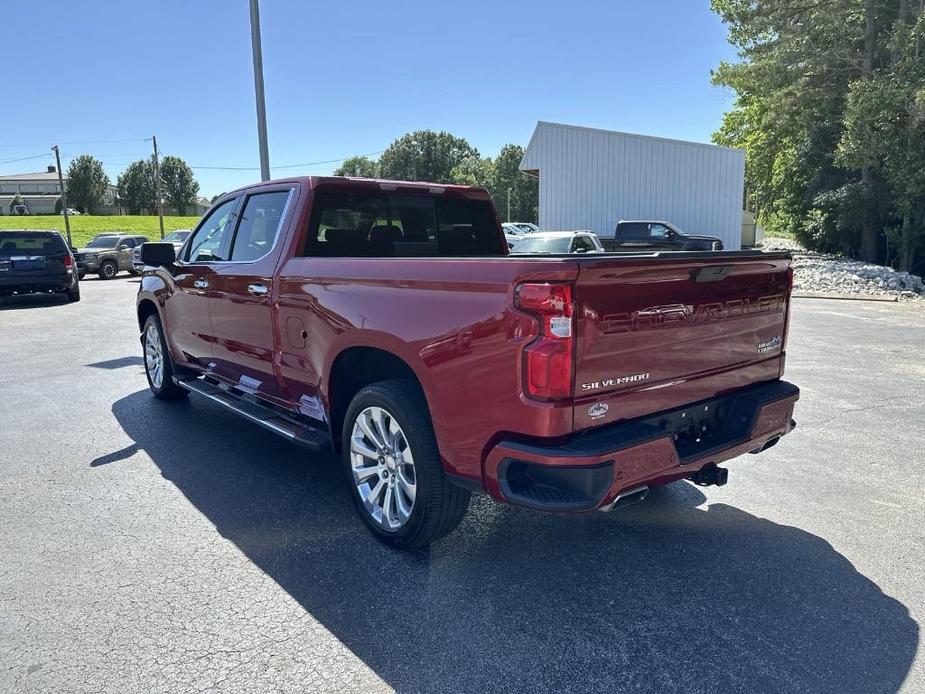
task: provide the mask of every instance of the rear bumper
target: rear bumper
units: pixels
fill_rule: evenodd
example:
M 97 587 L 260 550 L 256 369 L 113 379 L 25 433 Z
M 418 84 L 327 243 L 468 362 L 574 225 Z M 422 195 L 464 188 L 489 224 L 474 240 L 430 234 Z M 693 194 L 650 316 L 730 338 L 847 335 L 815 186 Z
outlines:
M 64 272 L 42 274 L 28 274 L 5 273 L 0 276 L 0 294 L 22 293 L 56 291 L 64 291 L 73 287 L 75 280 L 75 275 Z
M 775 381 L 741 389 L 709 400 L 576 434 L 563 441 L 552 442 L 506 439 L 496 444 L 486 456 L 484 475 L 486 490 L 496 499 L 523 506 L 552 511 L 584 511 L 608 506 L 623 493 L 644 486 L 656 486 L 690 476 L 700 470 L 748 452 L 758 452 L 791 431 L 795 424 L 792 419 L 794 405 L 799 397 L 799 388 L 787 382 Z

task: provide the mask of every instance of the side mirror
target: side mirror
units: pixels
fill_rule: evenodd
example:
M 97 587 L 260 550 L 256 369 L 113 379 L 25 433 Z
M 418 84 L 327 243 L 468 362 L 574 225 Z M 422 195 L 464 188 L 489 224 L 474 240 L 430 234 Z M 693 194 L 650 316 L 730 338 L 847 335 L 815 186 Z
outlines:
M 161 242 L 147 242 L 142 244 L 140 254 L 140 258 L 143 264 L 151 266 L 167 266 L 176 263 L 176 252 L 173 244 Z

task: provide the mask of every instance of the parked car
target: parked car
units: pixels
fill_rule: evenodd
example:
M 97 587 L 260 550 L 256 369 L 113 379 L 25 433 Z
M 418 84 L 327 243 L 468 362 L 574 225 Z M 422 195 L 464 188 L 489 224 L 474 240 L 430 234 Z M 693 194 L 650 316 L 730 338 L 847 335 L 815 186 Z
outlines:
M 81 280 L 88 273 L 98 274 L 101 279 L 112 279 L 121 271 L 135 272 L 132 261 L 132 253 L 134 248 L 149 240 L 146 236 L 128 234 L 116 232 L 105 232 L 97 235 L 84 247 L 77 250 L 75 257 Z
M 508 248 L 511 249 L 525 235 L 540 230 L 535 225 L 528 223 L 509 223 L 502 223 L 502 227 Z
M 540 228 L 535 224 L 531 223 L 517 222 L 513 222 L 505 224 L 508 226 L 513 227 L 519 230 L 524 234 L 540 232 Z
M 73 208 L 67 208 L 67 212 L 68 216 L 79 216 L 83 213 Z M 64 212 L 63 210 L 60 214 L 60 215 L 64 216 Z
M 178 254 L 181 247 L 191 233 L 191 230 L 183 229 L 176 230 L 166 235 L 162 242 L 172 243 L 175 247 Z M 142 245 L 140 244 L 133 249 L 132 256 L 132 261 L 133 269 L 136 274 L 140 274 L 144 270 L 144 265 L 141 260 L 140 254 Z
M 556 254 L 579 253 L 600 253 L 604 250 L 596 235 L 592 231 L 580 230 L 578 231 L 551 231 L 534 233 L 522 236 L 510 251 L 516 254 Z
M 40 292 L 65 294 L 69 302 L 80 301 L 79 281 L 73 256 L 63 237 L 57 231 L 31 230 L 0 231 L 0 296 Z
M 677 227 L 666 221 L 622 220 L 616 223 L 614 237 L 599 237 L 604 249 L 608 251 L 637 250 L 716 251 L 723 250 L 723 243 L 719 238 L 712 236 L 686 234 Z
M 792 277 L 788 253 L 739 252 L 676 256 L 601 254 L 509 257 L 488 191 L 474 187 L 330 177 L 307 177 L 265 182 L 222 195 L 200 222 L 178 255 L 172 243 L 146 243 L 140 252 L 145 265 L 136 304 L 147 380 L 155 397 L 168 400 L 194 393 L 306 448 L 338 450 L 359 516 L 375 536 L 392 546 L 421 547 L 451 531 L 463 518 L 473 489 L 500 501 L 558 513 L 616 509 L 644 497 L 649 488 L 685 478 L 700 484 L 724 484 L 727 472 L 716 464 L 772 446 L 794 426 L 791 415 L 800 391 L 782 379 Z

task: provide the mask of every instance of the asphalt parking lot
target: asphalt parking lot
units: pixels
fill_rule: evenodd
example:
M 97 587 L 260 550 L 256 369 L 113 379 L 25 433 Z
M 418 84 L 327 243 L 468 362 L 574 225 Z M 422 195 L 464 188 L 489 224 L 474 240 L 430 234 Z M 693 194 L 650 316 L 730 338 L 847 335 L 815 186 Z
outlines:
M 461 528 L 423 554 L 400 554 L 376 543 L 356 518 L 338 468 L 330 456 L 314 456 L 202 400 L 155 402 L 146 389 L 133 310 L 136 280 L 84 281 L 79 305 L 29 296 L 0 302 L 0 692 L 458 692 L 462 691 L 925 692 L 925 658 L 919 643 L 925 612 L 925 309 L 916 305 L 796 299 L 788 355 L 788 377 L 804 389 L 795 415 L 800 427 L 771 451 L 731 462 L 728 486 L 704 489 L 682 482 L 655 492 L 645 502 L 617 513 L 562 517 L 509 508 L 476 497 Z

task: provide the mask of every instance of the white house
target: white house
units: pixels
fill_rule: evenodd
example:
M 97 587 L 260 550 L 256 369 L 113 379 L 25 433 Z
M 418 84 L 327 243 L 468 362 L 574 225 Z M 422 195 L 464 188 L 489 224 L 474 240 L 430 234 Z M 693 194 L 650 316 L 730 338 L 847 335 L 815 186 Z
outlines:
M 520 165 L 520 170 L 539 177 L 539 227 L 551 230 L 589 229 L 602 236 L 613 236 L 616 221 L 622 219 L 666 220 L 688 233 L 718 236 L 729 250 L 740 249 L 745 157 L 743 150 L 705 144 L 539 121 Z

